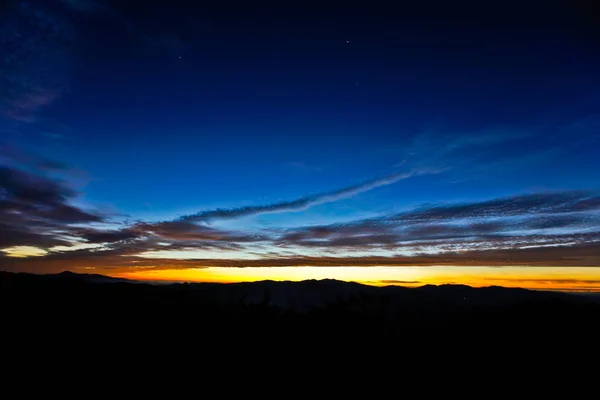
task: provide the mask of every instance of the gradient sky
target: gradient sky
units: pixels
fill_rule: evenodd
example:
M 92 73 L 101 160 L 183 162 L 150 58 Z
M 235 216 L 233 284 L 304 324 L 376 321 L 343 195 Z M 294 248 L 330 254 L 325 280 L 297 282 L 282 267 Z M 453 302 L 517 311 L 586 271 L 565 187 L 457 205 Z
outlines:
M 543 8 L 508 2 L 419 2 L 409 7 L 375 2 L 360 7 L 324 2 L 207 2 L 191 6 L 188 1 L 151 2 L 84 0 L 25 0 L 1 3 L 0 12 L 0 264 L 2 270 L 47 273 L 69 270 L 153 280 L 237 281 L 241 280 L 335 278 L 377 284 L 463 283 L 571 290 L 600 290 L 600 20 L 586 2 L 547 3 Z

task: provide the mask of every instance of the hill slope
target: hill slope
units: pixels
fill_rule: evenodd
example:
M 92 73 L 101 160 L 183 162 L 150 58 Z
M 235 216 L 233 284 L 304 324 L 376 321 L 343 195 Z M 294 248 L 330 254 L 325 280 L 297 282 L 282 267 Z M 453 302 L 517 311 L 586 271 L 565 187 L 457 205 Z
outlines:
M 42 331 L 44 340 L 57 340 L 67 338 L 78 342 L 92 338 L 115 341 L 152 339 L 173 344 L 194 343 L 210 343 L 215 346 L 249 343 L 275 348 L 310 342 L 335 346 L 350 342 L 393 349 L 400 343 L 411 343 L 411 350 L 443 343 L 473 347 L 477 341 L 500 343 L 513 341 L 533 346 L 542 338 L 546 341 L 555 340 L 559 343 L 580 343 L 593 339 L 597 323 L 600 319 L 600 304 L 582 296 L 496 287 L 478 288 L 457 285 L 427 286 L 417 288 L 389 287 L 375 287 L 331 280 L 292 282 L 264 282 L 229 284 L 199 283 L 163 285 L 143 284 L 68 273 L 51 276 L 0 273 L 0 303 L 3 307 L 3 323 L 18 340 L 37 341 Z

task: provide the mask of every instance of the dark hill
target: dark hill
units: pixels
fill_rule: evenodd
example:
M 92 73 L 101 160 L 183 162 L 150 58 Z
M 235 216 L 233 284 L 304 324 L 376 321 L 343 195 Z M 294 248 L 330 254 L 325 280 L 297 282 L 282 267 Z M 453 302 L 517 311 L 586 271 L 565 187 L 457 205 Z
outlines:
M 542 343 L 584 343 L 593 339 L 600 319 L 600 304 L 587 296 L 496 287 L 476 288 L 459 285 L 425 286 L 413 289 L 398 286 L 377 287 L 331 280 L 292 282 L 267 281 L 235 284 L 195 283 L 156 285 L 92 275 L 65 273 L 54 275 L 17 274 L 0 272 L 0 300 L 4 333 L 9 333 L 15 341 L 33 343 L 42 339 L 46 343 L 58 340 L 76 342 L 84 346 L 88 340 L 122 346 L 129 341 L 146 341 L 149 348 L 159 343 L 182 346 L 187 343 L 210 344 L 207 350 L 227 346 L 252 346 L 277 351 L 294 349 L 298 346 L 354 346 L 371 351 L 376 348 L 387 353 L 419 352 L 425 349 L 461 349 L 512 343 L 521 346 L 538 346 Z
M 528 302 L 557 301 L 576 304 L 592 302 L 592 297 L 555 292 L 544 292 L 515 288 L 507 288 L 495 286 L 476 288 L 464 285 L 426 285 L 414 288 L 395 286 L 378 287 L 330 279 L 318 280 L 307 280 L 298 282 L 269 280 L 253 282 L 226 284 L 214 283 L 176 283 L 165 285 L 157 285 L 96 274 L 80 274 L 67 271 L 56 274 L 40 275 L 21 273 L 0 272 L 0 281 L 3 298 L 8 301 L 20 300 L 26 303 L 37 300 L 42 295 L 56 292 L 58 288 L 69 291 L 88 291 L 90 296 L 98 296 L 95 300 L 101 301 L 104 294 L 115 292 L 125 299 L 130 295 L 141 293 L 156 296 L 156 300 L 169 300 L 186 298 L 184 306 L 196 303 L 262 305 L 284 309 L 291 308 L 295 310 L 307 311 L 337 303 L 371 299 L 385 299 L 386 303 L 393 305 L 392 309 L 401 308 L 405 311 L 419 311 L 423 308 L 458 311 L 467 308 L 485 306 L 500 306 Z M 55 293 L 49 301 L 58 301 L 63 296 L 59 293 Z

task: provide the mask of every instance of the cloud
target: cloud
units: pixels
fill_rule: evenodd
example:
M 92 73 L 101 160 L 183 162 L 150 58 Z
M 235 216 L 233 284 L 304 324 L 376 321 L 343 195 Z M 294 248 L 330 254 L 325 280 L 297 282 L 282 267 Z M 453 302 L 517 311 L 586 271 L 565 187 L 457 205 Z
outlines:
M 52 171 L 67 172 L 72 169 L 66 164 L 52 160 L 39 155 L 23 151 L 13 146 L 11 146 L 5 143 L 0 143 L 0 165 L 13 165 L 25 170 L 42 171 Z
M 158 238 L 165 241 L 183 243 L 188 243 L 201 242 L 244 243 L 255 242 L 268 239 L 266 235 L 236 233 L 222 229 L 218 229 L 203 225 L 199 225 L 189 221 L 165 221 L 161 222 L 137 222 L 130 227 L 120 231 L 122 235 L 132 234 L 138 237 L 145 236 L 150 236 Z
M 75 38 L 69 22 L 45 2 L 23 1 L 18 3 L 3 15 L 0 31 L 0 46 L 3 56 L 0 60 L 0 85 L 3 89 L 0 93 L 0 111 L 3 116 L 11 120 L 30 123 L 35 121 L 40 110 L 58 99 L 67 87 L 70 62 L 70 48 Z
M 136 239 L 140 236 L 139 232 L 129 229 L 112 230 L 94 229 L 80 229 L 76 231 L 77 235 L 89 243 L 97 244 L 106 243 L 122 242 L 130 240 Z
M 523 129 L 508 126 L 504 127 L 487 128 L 473 132 L 452 132 L 446 127 L 434 127 L 414 136 L 411 142 L 401 153 L 401 160 L 400 165 L 409 165 L 421 168 L 450 168 L 454 169 L 467 166 L 479 168 L 483 165 L 487 165 L 491 159 L 505 158 L 506 155 L 498 154 L 497 149 L 506 144 L 522 143 L 533 136 L 535 132 L 530 129 Z
M 116 226 L 109 215 L 77 206 L 78 192 L 61 178 L 70 173 L 70 167 L 39 156 L 25 153 L 5 146 L 0 149 L 0 249 L 7 254 L 0 255 L 0 269 L 50 271 L 88 267 L 125 270 L 165 268 L 315 266 L 425 266 L 429 265 L 552 266 L 600 266 L 600 203 L 598 193 L 591 191 L 570 191 L 533 193 L 475 202 L 425 205 L 398 213 L 346 223 L 283 229 L 272 228 L 252 231 L 227 230 L 207 225 L 209 221 L 222 218 L 235 218 L 265 213 L 303 210 L 317 204 L 332 202 L 405 179 L 415 173 L 396 174 L 334 191 L 269 205 L 206 211 L 168 221 L 130 221 Z M 38 256 L 18 259 L 12 256 L 23 246 L 31 246 Z M 212 258 L 191 258 L 195 254 L 213 254 Z
M 3 147 L 0 150 L 0 248 L 15 246 L 31 246 L 45 248 L 71 245 L 73 241 L 68 238 L 74 234 L 74 224 L 102 223 L 107 217 L 98 212 L 83 209 L 73 204 L 79 194 L 64 181 L 56 177 L 50 177 L 47 173 L 69 172 L 68 166 L 37 156 Z
M 519 266 L 523 267 L 572 266 L 576 267 L 587 266 L 600 266 L 600 243 L 592 243 L 566 247 L 543 247 L 532 249 L 513 249 L 455 252 L 446 254 L 406 256 L 397 255 L 388 257 L 380 256 L 365 256 L 361 257 L 343 256 L 338 257 L 326 256 L 303 256 L 260 259 L 206 259 L 148 258 L 137 255 L 145 246 L 103 250 L 78 250 L 70 252 L 52 253 L 45 256 L 21 258 L 0 257 L 0 265 L 4 270 L 49 272 L 92 267 L 101 270 L 117 270 L 121 272 L 152 269 L 175 269 L 220 267 L 235 268 L 258 267 L 301 267 L 306 266 L 333 267 L 422 266 Z
M 232 209 L 217 209 L 184 216 L 180 218 L 183 221 L 201 221 L 205 222 L 217 219 L 231 219 L 269 213 L 277 213 L 295 211 L 301 211 L 317 205 L 333 202 L 352 197 L 359 194 L 376 188 L 382 186 L 389 185 L 408 178 L 417 174 L 428 173 L 428 171 L 424 170 L 417 172 L 412 172 L 393 174 L 386 177 L 373 180 L 341 189 L 331 192 L 309 196 L 290 201 L 281 202 L 267 205 L 255 206 L 250 206 Z
M 158 263 L 194 267 L 215 265 L 243 266 L 276 266 L 297 263 L 311 265 L 411 265 L 477 263 L 538 265 L 539 262 L 563 265 L 572 261 L 535 257 L 556 252 L 552 249 L 560 246 L 562 254 L 567 247 L 571 256 L 576 257 L 575 248 L 582 249 L 600 242 L 599 217 L 594 213 L 598 209 L 594 194 L 589 192 L 568 192 L 537 195 L 524 195 L 473 203 L 424 207 L 402 213 L 345 224 L 337 224 L 253 233 L 226 231 L 188 220 L 153 222 L 138 221 L 118 229 L 104 229 L 93 227 L 68 227 L 72 223 L 101 222 L 103 217 L 67 204 L 77 194 L 61 183 L 47 180 L 5 167 L 0 174 L 2 186 L 11 199 L 24 213 L 19 215 L 18 225 L 7 216 L 8 225 L 3 228 L 5 232 L 19 225 L 20 230 L 9 235 L 13 240 L 3 246 L 28 245 L 46 247 L 67 242 L 62 236 L 48 233 L 59 230 L 82 243 L 97 244 L 102 247 L 76 251 L 52 252 L 36 261 L 80 261 L 101 260 L 108 265 L 137 267 L 144 265 L 156 265 L 156 260 L 139 257 L 145 253 L 167 252 Z M 260 259 L 260 248 L 271 249 L 266 259 L 254 261 L 236 260 L 213 262 L 209 260 L 177 260 L 168 258 L 169 251 L 180 250 L 191 251 L 204 249 L 253 251 Z M 301 249 L 346 255 L 334 258 L 321 256 L 280 259 L 278 255 L 290 250 L 303 252 Z M 387 250 L 391 257 L 355 257 L 354 252 L 371 252 L 378 249 Z M 576 262 L 581 265 L 593 265 L 599 261 L 588 253 Z M 328 197 L 348 193 L 348 188 L 324 195 Z M 547 232 L 547 230 L 573 228 L 567 232 Z M 33 203 L 53 206 L 26 208 Z M 11 204 L 4 201 L 4 208 L 10 208 Z M 364 188 L 370 185 L 357 185 L 353 188 Z
M 74 197 L 75 192 L 70 188 L 58 181 L 49 180 L 42 177 L 33 175 L 17 169 L 6 166 L 0 166 L 0 188 L 2 188 L 2 199 L 5 205 L 14 204 L 18 204 L 23 206 L 41 204 L 45 206 L 62 206 L 67 199 Z M 49 211 L 48 207 L 40 211 Z
M 384 251 L 415 255 L 422 254 L 447 254 L 454 252 L 531 248 L 547 246 L 565 246 L 592 243 L 600 240 L 600 202 L 596 192 L 576 191 L 528 194 L 477 202 L 454 204 L 441 206 L 429 205 L 399 213 L 347 223 L 295 228 L 280 231 L 274 241 L 277 248 L 301 251 L 305 249 L 312 251 L 318 250 L 338 253 L 369 252 Z
M 132 24 L 119 9 L 123 4 L 98 0 L 60 0 L 56 1 L 36 0 L 20 0 L 5 8 L 0 16 L 0 86 L 0 115 L 9 121 L 30 124 L 39 124 L 45 119 L 40 116 L 45 108 L 59 100 L 68 91 L 75 66 L 74 58 L 78 55 L 72 50 L 81 43 L 84 36 L 79 28 L 84 16 L 101 18 L 109 29 L 121 31 L 125 37 L 123 41 L 134 38 L 131 47 L 131 51 L 137 51 L 141 48 L 147 48 L 154 53 L 158 52 L 174 59 L 187 51 L 187 47 L 178 36 L 166 33 L 154 34 L 156 28 L 153 24 L 149 33 Z M 46 136 L 61 139 L 65 136 L 60 133 L 42 129 L 40 133 Z
M 574 191 L 558 192 L 527 194 L 479 202 L 437 206 L 429 206 L 416 210 L 399 214 L 390 219 L 397 221 L 426 221 L 474 218 L 507 217 L 509 216 L 577 212 L 600 210 L 600 197 L 596 192 Z
M 489 179 L 494 176 L 505 176 L 529 169 L 538 170 L 543 165 L 554 169 L 566 159 L 580 156 L 582 152 L 595 145 L 594 130 L 598 117 L 597 113 L 577 119 L 570 118 L 568 122 L 555 117 L 524 125 L 500 125 L 467 131 L 454 129 L 452 123 L 440 124 L 414 136 L 411 142 L 401 149 L 395 149 L 399 154 L 398 159 L 403 166 L 417 168 L 444 168 L 449 183 L 460 183 L 477 179 Z M 568 169 L 570 165 L 562 164 Z
M 536 284 L 548 284 L 552 285 L 561 284 L 575 285 L 579 286 L 583 284 L 594 285 L 600 286 L 600 279 L 579 279 L 551 278 L 547 279 L 535 278 L 512 278 L 516 281 L 521 285 L 525 285 L 533 283 Z M 484 280 L 492 282 L 493 281 L 506 281 L 510 279 L 506 278 L 485 277 Z

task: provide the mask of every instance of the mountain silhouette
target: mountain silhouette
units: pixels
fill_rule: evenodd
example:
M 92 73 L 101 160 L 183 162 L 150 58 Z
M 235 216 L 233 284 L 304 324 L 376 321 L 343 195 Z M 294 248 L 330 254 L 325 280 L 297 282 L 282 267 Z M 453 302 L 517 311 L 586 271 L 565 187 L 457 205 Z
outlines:
M 508 305 L 526 301 L 566 301 L 570 302 L 593 301 L 591 296 L 575 296 L 567 293 L 534 291 L 525 289 L 494 286 L 475 288 L 465 285 L 448 284 L 438 285 L 427 285 L 411 288 L 391 285 L 379 287 L 331 279 L 296 281 L 263 281 L 225 284 L 219 283 L 176 283 L 159 285 L 96 274 L 80 274 L 68 271 L 56 274 L 38 275 L 32 274 L 0 272 L 0 281 L 4 287 L 18 285 L 25 289 L 29 286 L 42 287 L 50 289 L 58 285 L 75 289 L 88 288 L 92 290 L 99 290 L 96 285 L 112 286 L 109 290 L 115 290 L 115 284 L 123 292 L 129 291 L 134 292 L 139 289 L 130 286 L 141 286 L 143 291 L 151 292 L 159 297 L 168 297 L 175 293 L 184 293 L 191 299 L 223 304 L 260 304 L 282 308 L 292 308 L 296 310 L 306 310 L 337 302 L 371 298 L 385 298 L 388 304 L 394 307 L 421 308 L 447 310 L 451 308 L 457 310 L 481 306 Z
M 206 359 L 206 352 L 227 351 L 242 355 L 252 349 L 257 350 L 243 363 L 276 357 L 292 362 L 295 358 L 312 354 L 313 360 L 330 359 L 334 348 L 340 354 L 359 351 L 385 355 L 389 360 L 403 360 L 411 353 L 416 356 L 427 350 L 437 358 L 415 358 L 423 360 L 435 360 L 445 353 L 447 362 L 464 359 L 466 352 L 477 355 L 490 346 L 509 346 L 515 354 L 526 354 L 543 338 L 543 343 L 594 343 L 597 322 L 600 318 L 600 303 L 592 296 L 496 287 L 474 288 L 462 285 L 429 285 L 413 288 L 394 286 L 377 287 L 333 280 L 310 280 L 298 282 L 263 281 L 251 283 L 194 283 L 154 284 L 69 272 L 51 275 L 0 272 L 0 298 L 4 343 L 11 344 L 5 353 L 35 348 L 38 354 L 50 346 L 58 352 L 52 356 L 59 359 L 69 352 L 110 355 L 110 360 L 131 359 L 142 360 L 162 354 L 177 354 L 180 361 Z M 131 348 L 138 344 L 141 352 L 132 355 Z

